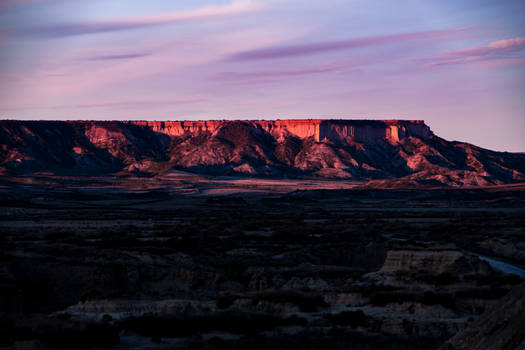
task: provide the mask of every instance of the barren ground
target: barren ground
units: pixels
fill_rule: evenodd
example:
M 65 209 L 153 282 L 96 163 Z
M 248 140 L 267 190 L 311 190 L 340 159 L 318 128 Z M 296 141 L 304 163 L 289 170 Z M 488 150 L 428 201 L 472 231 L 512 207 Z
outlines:
M 478 189 L 364 189 L 361 183 L 337 181 L 217 178 L 175 172 L 160 178 L 60 178 L 44 174 L 31 177 L 3 178 L 0 184 L 0 342 L 3 347 L 28 348 L 215 349 L 346 349 L 350 343 L 357 349 L 436 349 L 455 334 L 470 328 L 485 310 L 498 305 L 500 299 L 523 282 L 525 267 L 525 189 L 519 185 Z M 507 349 L 523 340 L 523 334 L 508 338 Z

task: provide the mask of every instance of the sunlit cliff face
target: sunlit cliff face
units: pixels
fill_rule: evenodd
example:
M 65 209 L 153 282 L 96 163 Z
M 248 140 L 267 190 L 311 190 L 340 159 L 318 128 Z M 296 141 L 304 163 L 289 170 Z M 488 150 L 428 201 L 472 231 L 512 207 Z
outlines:
M 382 120 L 369 121 L 365 120 L 327 120 L 314 119 L 310 120 L 263 120 L 243 121 L 246 125 L 263 130 L 279 139 L 284 131 L 300 138 L 314 137 L 316 143 L 324 140 L 339 141 L 349 138 L 359 142 L 366 142 L 373 143 L 383 139 L 395 142 L 411 135 L 426 138 L 432 134 L 429 127 L 425 125 L 424 121 Z M 171 136 L 179 136 L 187 132 L 194 134 L 204 132 L 215 133 L 226 121 L 133 121 L 129 123 L 148 127 L 155 131 Z
M 472 185 L 477 186 L 521 182 L 525 180 L 525 155 L 490 151 L 467 143 L 447 141 L 435 135 L 423 121 L 395 120 L 269 120 L 146 121 L 0 121 L 0 174 L 20 175 L 41 172 L 60 174 L 94 175 L 113 174 L 136 174 L 162 175 L 176 168 L 203 174 L 236 176 L 241 175 L 283 177 L 314 177 L 334 179 L 351 179 L 361 181 L 400 181 L 406 185 L 433 184 L 452 186 Z

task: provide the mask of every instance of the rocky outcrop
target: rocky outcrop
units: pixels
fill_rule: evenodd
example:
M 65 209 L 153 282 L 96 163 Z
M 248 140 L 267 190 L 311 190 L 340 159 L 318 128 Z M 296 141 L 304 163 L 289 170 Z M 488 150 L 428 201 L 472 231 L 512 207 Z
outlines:
M 525 154 L 500 152 L 495 152 L 464 143 L 446 141 L 434 135 L 428 126 L 422 121 L 391 120 L 295 120 L 193 121 L 19 121 L 0 120 L 0 174 L 15 175 L 43 172 L 66 175 L 141 174 L 155 175 L 165 173 L 171 169 L 180 169 L 203 174 L 287 177 L 313 177 L 367 181 L 373 187 L 405 187 L 425 185 L 440 186 L 483 186 L 525 182 Z
M 427 139 L 432 133 L 422 120 L 409 121 L 409 120 L 332 120 L 311 119 L 309 120 L 255 120 L 243 121 L 243 123 L 252 128 L 262 130 L 277 138 L 281 138 L 285 135 L 293 135 L 299 138 L 313 137 L 317 143 L 323 140 L 338 141 L 350 139 L 360 142 L 375 143 L 384 139 L 395 142 L 410 136 L 415 136 Z M 194 134 L 205 133 L 216 133 L 227 121 L 214 120 L 212 121 L 130 121 L 129 123 L 150 128 L 156 132 L 162 133 L 171 136 L 180 136 L 186 133 Z
M 486 311 L 475 321 L 467 328 L 459 332 L 442 346 L 441 345 L 440 350 L 445 350 L 468 349 L 474 350 L 489 349 L 525 349 L 525 333 L 522 328 L 525 323 L 525 284 L 523 283 L 516 287 L 507 295 Z
M 426 250 L 410 250 L 404 249 L 402 250 L 392 250 L 388 251 L 384 266 L 378 271 L 381 273 L 389 273 L 401 271 L 423 271 L 436 274 L 448 272 L 458 274 L 474 272 L 480 274 L 487 273 L 490 269 L 489 264 L 484 263 L 474 256 L 467 255 L 457 250 L 436 250 L 432 251 Z

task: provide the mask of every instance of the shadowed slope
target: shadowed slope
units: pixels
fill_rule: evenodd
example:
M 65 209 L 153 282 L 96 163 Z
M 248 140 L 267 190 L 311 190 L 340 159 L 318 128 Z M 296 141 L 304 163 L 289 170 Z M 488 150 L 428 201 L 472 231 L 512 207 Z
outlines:
M 470 350 L 497 349 L 508 350 L 525 348 L 525 333 L 522 328 L 525 323 L 525 284 L 522 284 L 514 288 L 512 291 L 484 313 L 473 323 L 463 330 L 459 332 L 442 346 L 439 350 L 472 349 Z
M 422 121 L 310 120 L 292 120 L 288 121 L 226 121 L 170 122 L 26 121 L 0 121 L 0 171 L 5 174 L 30 174 L 36 172 L 52 172 L 56 174 L 99 174 L 122 173 L 160 174 L 172 169 L 184 169 L 206 174 L 231 175 L 247 174 L 257 176 L 294 177 L 298 176 L 368 180 L 372 180 L 368 185 L 382 187 L 415 186 L 423 184 L 460 186 L 465 185 L 481 186 L 525 182 L 525 155 L 491 151 L 461 142 L 450 142 L 435 136 Z

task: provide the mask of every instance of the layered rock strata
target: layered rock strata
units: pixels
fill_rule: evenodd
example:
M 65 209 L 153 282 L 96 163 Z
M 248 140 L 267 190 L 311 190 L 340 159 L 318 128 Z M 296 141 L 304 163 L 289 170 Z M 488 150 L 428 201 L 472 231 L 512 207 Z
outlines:
M 243 121 L 246 125 L 262 130 L 275 136 L 279 136 L 283 133 L 289 133 L 300 138 L 313 137 L 317 143 L 323 140 L 340 141 L 346 139 L 353 139 L 358 142 L 364 142 L 373 143 L 385 139 L 395 141 L 411 136 L 426 138 L 433 134 L 423 120 L 332 120 L 310 119 L 308 120 L 255 120 Z M 129 123 L 147 127 L 157 132 L 172 136 L 180 136 L 186 133 L 196 134 L 205 132 L 214 133 L 229 121 L 213 120 L 211 121 L 129 121 Z
M 173 169 L 213 175 L 239 175 L 283 177 L 313 177 L 367 181 L 371 187 L 409 187 L 422 185 L 443 186 L 484 186 L 525 182 L 525 154 L 490 151 L 467 143 L 447 141 L 435 135 L 422 120 L 312 120 L 221 120 L 199 121 L 26 121 L 6 120 L 0 121 L 0 174 L 12 175 L 31 174 L 42 172 L 64 175 L 94 175 L 134 173 L 154 175 L 163 174 Z

